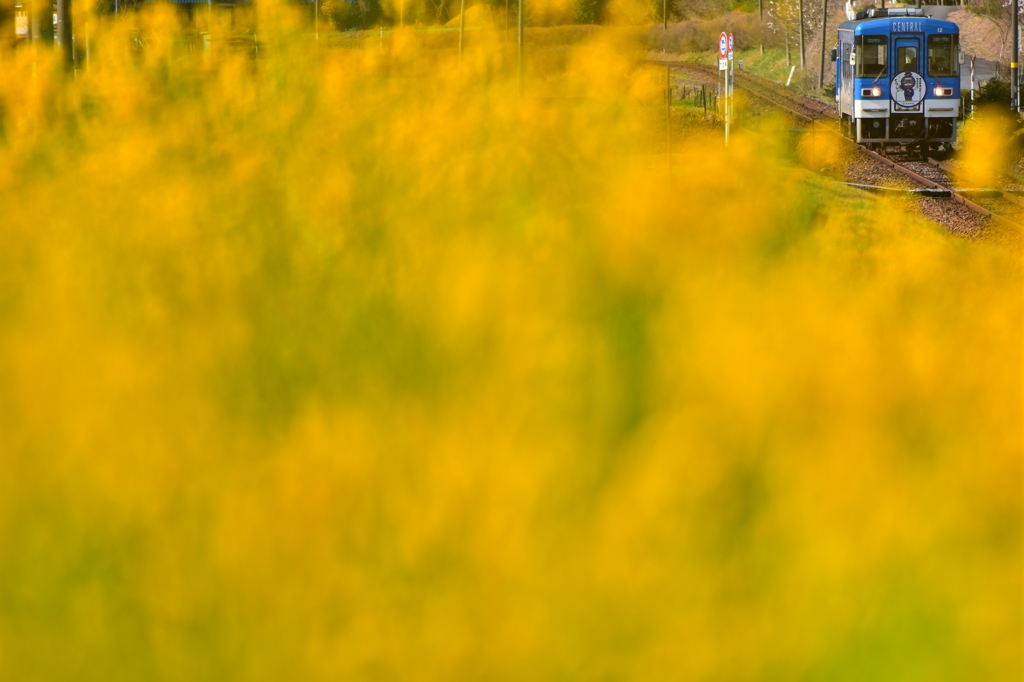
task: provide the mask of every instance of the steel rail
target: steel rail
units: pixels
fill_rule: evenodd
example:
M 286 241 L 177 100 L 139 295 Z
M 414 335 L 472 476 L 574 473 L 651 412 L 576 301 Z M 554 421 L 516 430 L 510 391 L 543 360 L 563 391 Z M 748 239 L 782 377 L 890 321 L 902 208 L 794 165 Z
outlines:
M 756 77 L 744 73 L 744 75 L 736 81 L 740 88 L 757 97 L 768 102 L 772 105 L 806 121 L 817 121 L 818 117 L 794 109 L 789 106 L 794 102 L 784 103 L 773 95 L 766 95 L 763 90 L 759 92 L 749 87 L 749 81 Z M 712 74 L 718 72 L 713 66 L 704 64 L 696 64 L 689 62 L 682 62 L 671 60 L 643 60 L 644 62 Z M 828 113 L 823 111 L 819 116 L 828 117 Z M 801 103 L 796 106 L 802 106 L 806 109 L 811 109 Z M 740 85 L 743 80 L 748 81 L 748 84 Z
M 1001 198 L 1020 206 L 1024 206 L 1024 199 L 1010 191 L 1003 190 L 1001 196 Z M 951 166 L 936 159 L 929 157 L 927 160 L 928 163 L 950 174 L 954 173 L 955 171 Z
M 1024 226 L 991 211 L 969 199 L 960 192 L 931 180 L 869 149 L 862 144 L 841 136 L 857 146 L 860 151 L 872 158 L 888 165 L 898 172 L 931 189 L 948 191 L 951 199 L 977 213 L 990 218 L 1001 225 L 1019 230 L 1024 234 Z M 748 82 L 744 84 L 737 80 L 737 85 L 749 93 L 778 107 L 805 121 L 813 122 L 821 119 L 802 112 L 798 112 L 782 103 L 776 97 L 764 95 L 764 90 L 758 92 L 749 86 L 750 81 L 758 77 L 746 73 L 743 79 Z M 705 72 L 714 70 L 714 66 L 666 60 L 643 60 L 647 62 Z M 1003 197 L 1016 204 L 1024 206 L 1024 199 L 1004 192 Z M 948 172 L 952 169 L 929 157 L 928 162 Z M 825 126 L 821 128 L 839 136 L 840 133 Z M 759 84 L 756 89 L 762 89 Z M 811 108 L 802 104 L 807 109 Z M 827 115 L 822 111 L 822 116 Z
M 752 95 L 790 113 L 799 118 L 806 121 L 816 121 L 824 119 L 837 120 L 836 114 L 829 109 L 816 110 L 802 101 L 806 98 L 798 95 L 788 98 L 789 102 L 784 102 L 776 93 L 772 93 L 765 87 L 758 83 L 755 88 L 750 85 L 761 78 L 743 71 L 737 71 L 737 85 Z M 663 60 L 647 59 L 642 61 L 646 63 L 654 64 L 701 72 L 710 75 L 716 74 L 717 70 L 713 65 L 701 64 L 671 60 Z M 793 106 L 801 107 L 811 113 L 794 110 Z
M 1024 227 L 1019 224 L 989 210 L 967 198 L 963 194 L 923 176 L 869 149 L 862 147 L 862 151 L 873 158 L 891 166 L 893 169 L 926 186 L 937 189 L 948 189 L 953 200 L 984 216 L 990 217 L 994 221 L 1002 225 L 1016 229 L 1024 232 Z

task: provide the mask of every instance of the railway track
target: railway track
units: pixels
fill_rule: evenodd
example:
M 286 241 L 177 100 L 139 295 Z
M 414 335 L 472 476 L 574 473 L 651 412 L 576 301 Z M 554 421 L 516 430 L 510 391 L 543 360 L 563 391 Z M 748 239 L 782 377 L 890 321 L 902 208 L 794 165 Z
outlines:
M 915 183 L 927 188 L 948 191 L 951 200 L 992 221 L 1003 227 L 1024 235 L 1024 192 L 1018 194 L 1002 189 L 984 191 L 956 188 L 954 169 L 950 165 L 932 158 L 922 161 L 897 160 L 870 150 L 850 140 L 862 154 L 876 162 L 883 164 Z M 798 94 L 743 71 L 735 71 L 736 87 L 755 97 L 808 123 L 822 123 L 821 127 L 839 135 L 838 128 L 827 124 L 838 123 L 838 116 L 829 105 Z M 716 66 L 681 62 L 649 60 L 649 63 L 661 64 L 677 70 L 695 72 L 717 78 Z
M 1001 189 L 991 189 L 984 188 L 954 190 L 953 198 L 963 203 L 983 215 L 987 215 L 1004 226 L 1021 228 L 1024 223 L 1024 203 L 1008 192 Z M 923 184 L 936 187 L 953 187 L 957 184 L 952 168 L 936 159 L 928 158 L 927 161 L 906 161 L 901 164 L 905 170 L 918 176 Z
M 958 188 L 954 174 L 949 166 L 936 159 L 928 158 L 924 161 L 895 159 L 868 149 L 862 145 L 857 145 L 860 153 L 888 166 L 905 177 L 924 187 L 949 191 L 951 200 L 992 221 L 1003 227 L 1024 234 L 1024 202 L 1000 189 L 976 188 Z
M 744 71 L 735 71 L 736 87 L 778 109 L 784 110 L 802 120 L 813 121 L 825 119 L 838 120 L 837 116 L 826 105 L 815 102 L 790 91 L 777 92 L 770 85 L 766 85 L 763 80 Z M 679 71 L 686 71 L 699 74 L 711 80 L 718 78 L 718 69 L 711 65 L 672 61 L 647 60 L 647 63 L 663 65 Z
M 1024 207 L 1024 181 L 1009 174 L 1002 174 L 1003 189 L 1001 198 L 1008 202 L 1019 206 Z M 929 158 L 927 162 L 950 174 L 955 174 L 957 170 L 952 163 L 937 160 Z

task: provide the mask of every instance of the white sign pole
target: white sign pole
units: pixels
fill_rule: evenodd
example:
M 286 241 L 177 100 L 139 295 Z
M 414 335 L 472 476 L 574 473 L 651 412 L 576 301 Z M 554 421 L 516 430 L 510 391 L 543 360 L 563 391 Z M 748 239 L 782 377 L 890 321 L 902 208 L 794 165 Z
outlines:
M 970 93 L 971 113 L 972 117 L 974 113 L 974 105 L 976 84 L 975 77 L 975 56 L 972 54 L 971 59 Z
M 725 32 L 721 32 L 719 40 L 719 99 L 724 121 L 725 145 L 728 146 L 730 121 L 729 98 L 729 75 L 728 68 L 729 46 L 730 42 L 729 37 Z
M 733 104 L 732 94 L 736 86 L 736 79 L 735 75 L 732 71 L 736 62 L 732 55 L 732 35 L 730 32 L 729 37 L 729 55 L 728 59 L 729 63 L 729 69 L 728 73 L 729 77 L 729 123 L 731 123 L 736 110 Z
M 728 84 L 727 94 L 728 104 L 728 121 L 731 125 L 735 113 L 734 102 L 734 85 L 735 81 L 734 70 L 734 63 L 735 65 L 733 46 L 733 34 L 729 33 L 728 38 L 727 67 L 726 75 Z

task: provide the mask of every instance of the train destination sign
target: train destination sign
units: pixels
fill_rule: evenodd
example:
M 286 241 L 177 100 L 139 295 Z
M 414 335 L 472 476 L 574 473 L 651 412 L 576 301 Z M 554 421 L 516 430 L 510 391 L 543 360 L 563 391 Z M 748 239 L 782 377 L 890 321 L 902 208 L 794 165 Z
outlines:
M 728 35 L 723 31 L 720 35 L 719 50 L 719 55 L 721 59 L 727 59 Z

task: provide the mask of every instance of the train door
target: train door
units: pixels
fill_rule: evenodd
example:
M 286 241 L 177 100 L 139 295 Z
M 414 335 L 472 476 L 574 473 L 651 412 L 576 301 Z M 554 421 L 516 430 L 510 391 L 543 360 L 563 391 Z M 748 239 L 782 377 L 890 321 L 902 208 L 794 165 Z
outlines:
M 897 36 L 894 41 L 894 76 L 890 84 L 890 93 L 893 113 L 917 112 L 921 110 L 921 104 L 925 94 L 925 83 L 922 73 L 924 55 L 921 36 Z
M 895 39 L 896 67 L 895 72 L 901 72 L 908 71 L 918 73 L 920 72 L 919 65 L 919 61 L 922 54 L 920 37 L 916 36 L 900 36 Z
M 852 42 L 840 42 L 839 68 L 840 70 L 840 112 L 852 117 L 854 113 L 854 68 L 851 58 L 853 52 L 852 33 L 849 37 Z

